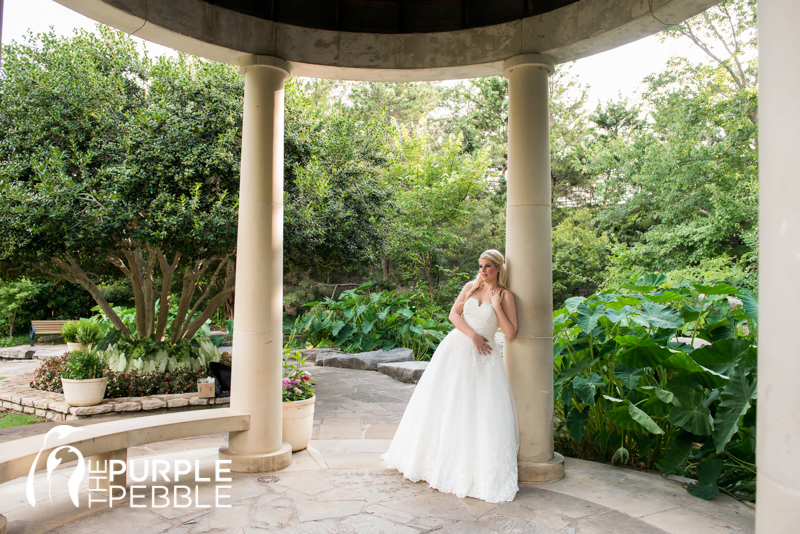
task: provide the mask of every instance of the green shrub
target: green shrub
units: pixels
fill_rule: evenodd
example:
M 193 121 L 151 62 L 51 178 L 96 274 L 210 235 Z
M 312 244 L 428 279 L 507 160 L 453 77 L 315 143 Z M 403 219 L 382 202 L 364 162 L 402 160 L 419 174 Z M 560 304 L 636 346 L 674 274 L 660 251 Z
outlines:
M 132 370 L 136 370 L 145 373 L 157 371 L 161 373 L 187 369 L 198 371 L 207 367 L 210 362 L 219 361 L 220 355 L 213 343 L 207 339 L 195 338 L 191 340 L 182 340 L 177 343 L 156 341 L 152 338 L 133 338 L 125 336 L 116 338 L 107 344 L 105 341 L 99 345 L 110 369 L 115 372 L 126 373 Z
M 124 373 L 110 371 L 106 372 L 109 380 L 105 397 L 111 398 L 128 397 L 136 397 L 163 394 L 174 394 L 192 392 L 197 390 L 197 380 L 206 377 L 207 373 L 204 369 L 198 370 L 183 369 L 172 372 L 152 372 L 144 373 L 134 370 Z
M 66 353 L 66 361 L 61 370 L 63 378 L 77 380 L 95 379 L 103 377 L 106 366 L 103 357 L 96 352 L 90 349 L 82 349 L 75 351 Z
M 79 326 L 79 321 L 67 321 L 64 325 L 61 330 L 61 334 L 66 342 L 71 343 L 77 343 L 77 337 Z
M 327 298 L 323 301 L 305 304 L 314 308 L 296 319 L 291 331 L 293 347 L 299 344 L 300 337 L 304 346 L 330 346 L 340 348 L 346 352 L 363 352 L 381 349 L 388 350 L 397 347 L 412 348 L 416 360 L 429 359 L 438 344 L 452 327 L 442 309 L 431 305 L 421 294 L 386 291 L 378 293 L 361 293 L 372 287 L 376 282 L 371 282 L 344 292 L 335 300 Z
M 134 397 L 158 394 L 170 394 L 196 391 L 197 379 L 205 377 L 207 373 L 205 369 L 196 370 L 184 369 L 165 373 L 156 372 L 144 373 L 134 370 L 124 373 L 114 372 L 106 368 L 105 373 L 109 380 L 105 398 Z M 62 356 L 45 359 L 34 373 L 34 378 L 30 384 L 32 388 L 59 393 L 63 393 L 60 377 L 67 372 L 66 368 L 69 352 Z
M 647 274 L 617 290 L 567 299 L 565 308 L 554 312 L 554 358 L 557 449 L 564 454 L 659 469 L 664 475 L 677 473 L 698 479 L 698 484 L 686 486 L 691 494 L 708 500 L 721 490 L 746 501 L 755 499 L 755 417 L 757 362 L 757 300 L 754 294 L 721 283 L 710 287 L 695 283 L 671 288 L 666 276 Z M 744 306 L 733 307 L 728 295 L 736 295 Z M 706 340 L 706 346 L 694 348 L 697 339 Z

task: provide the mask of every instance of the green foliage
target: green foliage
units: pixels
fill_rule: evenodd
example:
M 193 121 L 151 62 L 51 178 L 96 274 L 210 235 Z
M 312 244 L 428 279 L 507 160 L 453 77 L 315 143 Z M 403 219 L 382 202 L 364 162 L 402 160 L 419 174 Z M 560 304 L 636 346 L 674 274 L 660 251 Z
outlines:
M 61 330 L 61 335 L 66 343 L 77 343 L 77 335 L 78 331 L 79 323 L 78 321 L 69 321 L 64 324 Z
M 156 371 L 143 373 L 136 370 L 132 370 L 125 373 L 106 371 L 109 379 L 106 392 L 106 398 L 135 397 L 154 395 L 187 393 L 197 391 L 197 381 L 205 377 L 207 373 L 205 369 L 196 370 L 192 369 L 179 369 L 173 372 L 160 372 Z
M 197 369 L 182 368 L 171 371 L 163 371 L 141 372 L 134 369 L 124 372 L 116 372 L 106 367 L 103 374 L 109 378 L 106 393 L 106 398 L 135 397 L 159 394 L 170 394 L 196 391 L 197 385 L 197 380 L 206 376 L 207 372 L 205 368 Z M 69 352 L 63 355 L 44 360 L 36 370 L 33 379 L 30 384 L 31 388 L 58 393 L 63 393 L 60 377 L 68 373 L 68 364 Z
M 8 413 L 0 416 L 0 428 L 6 428 L 34 424 L 39 422 L 39 420 L 36 416 L 28 414 Z
M 605 272 L 610 256 L 610 241 L 605 233 L 600 234 L 595 228 L 592 219 L 592 213 L 587 209 L 572 210 L 552 231 L 552 245 L 553 299 L 555 308 L 561 307 L 565 299 L 572 295 L 588 295 L 603 285 Z
M 65 365 L 62 369 L 62 377 L 68 379 L 79 380 L 94 379 L 103 377 L 105 367 L 106 367 L 104 359 L 102 355 L 95 351 L 90 349 L 81 349 L 79 350 L 67 353 Z
M 483 153 L 475 156 L 462 153 L 458 139 L 451 136 L 436 149 L 428 136 L 421 133 L 414 138 L 403 132 L 403 136 L 397 140 L 397 157 L 386 173 L 395 185 L 400 216 L 396 223 L 395 230 L 394 253 L 400 253 L 412 263 L 428 281 L 429 298 L 434 298 L 434 277 L 438 254 L 450 247 L 472 237 L 457 233 L 475 209 L 487 188 L 485 176 L 488 161 Z
M 595 125 L 587 147 L 584 170 L 597 180 L 597 199 L 602 208 L 597 217 L 599 227 L 617 242 L 611 266 L 611 277 L 621 279 L 633 272 L 647 270 L 671 271 L 687 269 L 705 270 L 708 263 L 727 263 L 733 277 L 738 275 L 743 288 L 757 286 L 757 252 L 758 244 L 757 75 L 755 41 L 755 2 L 748 0 L 727 1 L 667 31 L 666 36 L 690 38 L 707 54 L 710 61 L 696 64 L 674 57 L 665 71 L 648 77 L 642 105 L 632 106 L 623 101 L 599 108 L 591 118 Z
M 102 320 L 100 315 L 89 319 L 83 318 L 76 321 L 69 321 L 65 323 L 61 330 L 61 334 L 66 342 L 77 343 L 88 345 L 94 345 L 100 342 L 106 334 L 111 325 Z
M 286 87 L 286 104 L 284 192 L 284 256 L 287 270 L 313 271 L 323 274 L 349 270 L 376 262 L 386 248 L 386 233 L 382 230 L 395 210 L 390 191 L 380 179 L 379 171 L 386 164 L 388 153 L 386 126 L 376 119 L 365 119 L 350 109 L 315 107 L 300 82 L 288 81 Z
M 28 278 L 22 278 L 16 281 L 8 281 L 0 280 L 0 324 L 8 325 L 9 337 L 13 336 L 15 322 L 18 313 L 22 307 L 28 304 L 32 297 L 36 295 L 41 288 L 42 284 L 31 280 Z
M 283 402 L 288 402 L 308 399 L 314 396 L 314 384 L 310 375 L 301 367 L 306 363 L 306 359 L 302 356 L 299 350 L 284 349 L 282 380 L 282 394 Z
M 120 373 L 127 373 L 134 370 L 144 374 L 155 372 L 161 373 L 182 370 L 192 370 L 197 371 L 207 368 L 210 362 L 219 361 L 219 352 L 210 340 L 202 338 L 197 338 L 190 340 L 184 339 L 176 343 L 157 341 L 152 338 L 133 338 L 125 336 L 118 336 L 110 340 L 105 340 L 98 347 L 107 361 L 109 370 Z
M 63 393 L 63 390 L 60 378 L 66 371 L 67 359 L 70 353 L 66 353 L 60 356 L 56 356 L 43 360 L 34 372 L 30 387 L 36 389 L 58 393 Z
M 308 346 L 332 346 L 351 353 L 378 350 L 388 350 L 398 347 L 412 348 L 416 360 L 428 360 L 448 329 L 447 316 L 441 308 L 433 307 L 418 293 L 399 293 L 395 291 L 385 291 L 378 293 L 361 293 L 370 289 L 375 283 L 371 282 L 344 292 L 335 300 L 326 297 L 325 301 L 308 303 L 315 308 L 298 317 L 292 328 L 293 339 L 302 338 L 302 344 Z
M 665 476 L 675 472 L 699 479 L 698 485 L 689 488 L 692 494 L 707 499 L 721 490 L 743 499 L 755 499 L 755 433 L 757 313 L 752 305 L 731 307 L 730 294 L 755 305 L 755 296 L 748 292 L 741 293 L 725 283 L 709 286 L 693 283 L 671 285 L 664 275 L 646 274 L 624 285 L 617 291 L 605 291 L 591 296 L 566 299 L 565 308 L 554 312 L 554 358 L 558 448 L 564 453 L 603 460 L 628 462 L 648 468 L 658 467 Z M 702 347 L 695 340 L 707 342 Z

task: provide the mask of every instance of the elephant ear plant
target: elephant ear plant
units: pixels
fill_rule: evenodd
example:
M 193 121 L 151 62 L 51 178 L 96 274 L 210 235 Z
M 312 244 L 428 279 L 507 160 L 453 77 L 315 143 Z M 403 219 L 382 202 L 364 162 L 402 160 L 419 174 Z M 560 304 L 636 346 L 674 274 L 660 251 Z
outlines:
M 554 360 L 556 412 L 556 447 L 564 454 L 657 469 L 664 475 L 676 473 L 695 479 L 698 483 L 685 485 L 691 494 L 707 500 L 722 491 L 744 500 L 755 500 L 755 416 L 757 373 L 757 296 L 725 284 L 706 286 L 696 283 L 672 286 L 666 276 L 649 274 L 621 287 L 619 291 L 606 291 L 590 296 L 568 298 L 565 308 L 554 312 Z

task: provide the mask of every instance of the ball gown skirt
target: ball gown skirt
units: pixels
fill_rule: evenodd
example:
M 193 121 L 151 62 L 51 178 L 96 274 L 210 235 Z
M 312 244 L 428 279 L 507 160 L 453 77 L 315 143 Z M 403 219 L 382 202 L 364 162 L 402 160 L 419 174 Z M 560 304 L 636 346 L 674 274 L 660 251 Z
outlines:
M 439 345 L 413 393 L 389 449 L 382 457 L 388 465 L 395 468 L 412 481 L 426 480 L 432 488 L 461 497 L 468 496 L 495 503 L 512 501 L 518 489 L 517 458 L 519 443 L 517 415 L 505 365 L 494 338 L 499 323 L 490 303 L 480 303 L 471 296 L 464 305 L 463 318 L 477 332 L 489 340 L 491 354 L 481 355 L 467 336 L 454 328 Z

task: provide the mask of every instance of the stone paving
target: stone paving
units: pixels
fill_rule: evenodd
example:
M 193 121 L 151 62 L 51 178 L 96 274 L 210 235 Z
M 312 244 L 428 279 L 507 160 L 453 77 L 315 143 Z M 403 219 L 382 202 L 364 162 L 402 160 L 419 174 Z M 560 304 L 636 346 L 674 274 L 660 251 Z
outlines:
M 690 496 L 679 483 L 654 474 L 567 458 L 565 479 L 545 485 L 522 484 L 514 502 L 499 505 L 468 498 L 462 499 L 430 489 L 424 482 L 412 483 L 384 465 L 379 456 L 387 447 L 415 385 L 400 383 L 378 372 L 308 366 L 318 386 L 314 435 L 309 449 L 293 454 L 293 464 L 280 472 L 265 474 L 233 474 L 226 501 L 231 507 L 198 508 L 200 504 L 212 502 L 215 486 L 213 482 L 198 483 L 195 506 L 159 508 L 148 502 L 143 508 L 133 507 L 128 499 L 117 502 L 113 507 L 87 507 L 88 486 L 84 483 L 80 506 L 76 508 L 65 493 L 70 467 L 56 470 L 48 482 L 43 472 L 36 476 L 35 492 L 39 500 L 33 509 L 25 499 L 24 479 L 0 485 L 0 510 L 8 519 L 9 534 L 48 532 L 77 533 L 108 529 L 112 524 L 115 534 L 133 533 L 278 532 L 305 533 L 411 533 L 424 532 L 469 533 L 661 534 L 754 533 L 754 508 L 721 495 L 708 502 Z M 156 459 L 169 462 L 179 459 L 199 462 L 201 476 L 211 476 L 219 447 L 226 444 L 226 435 L 212 434 L 195 438 L 165 442 L 129 449 L 129 464 Z M 43 431 L 57 423 L 45 423 L 21 429 L 0 429 L 0 439 Z M 46 498 L 50 491 L 52 504 Z

